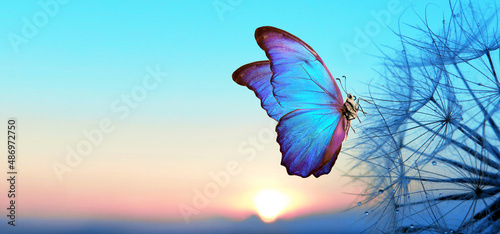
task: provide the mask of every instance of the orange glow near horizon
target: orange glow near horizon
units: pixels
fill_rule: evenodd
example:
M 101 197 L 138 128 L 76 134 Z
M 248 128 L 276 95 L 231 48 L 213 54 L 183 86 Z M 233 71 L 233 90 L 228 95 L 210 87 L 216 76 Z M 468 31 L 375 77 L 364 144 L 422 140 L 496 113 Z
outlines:
M 264 222 L 269 223 L 275 221 L 278 216 L 282 214 L 284 210 L 290 203 L 290 197 L 284 193 L 280 191 L 272 189 L 265 189 L 267 190 L 262 190 L 257 193 L 254 198 L 254 204 L 259 216 Z

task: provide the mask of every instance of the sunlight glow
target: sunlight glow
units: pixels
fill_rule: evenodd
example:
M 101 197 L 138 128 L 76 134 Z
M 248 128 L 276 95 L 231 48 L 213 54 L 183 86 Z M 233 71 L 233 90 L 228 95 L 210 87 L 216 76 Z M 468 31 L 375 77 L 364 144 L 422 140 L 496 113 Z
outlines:
M 290 200 L 289 196 L 282 192 L 277 190 L 271 189 L 265 189 L 267 190 L 262 190 L 255 195 L 254 199 L 254 203 L 258 213 L 260 217 L 263 221 L 268 223 L 275 221 L 275 220 L 289 204 Z

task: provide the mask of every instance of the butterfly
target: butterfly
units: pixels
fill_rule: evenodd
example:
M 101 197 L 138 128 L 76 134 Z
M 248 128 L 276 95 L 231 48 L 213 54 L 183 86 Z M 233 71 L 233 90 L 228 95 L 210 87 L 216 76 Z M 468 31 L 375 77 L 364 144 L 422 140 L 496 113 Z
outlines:
M 278 121 L 276 129 L 278 135 L 277 140 L 279 144 L 282 157 L 281 165 L 285 166 L 289 175 L 297 175 L 305 178 L 311 175 L 317 177 L 330 172 L 340 152 L 342 142 L 346 139 L 350 126 L 350 122 L 357 117 L 358 103 L 353 95 L 348 94 L 345 103 L 334 78 L 318 54 L 307 44 L 297 37 L 283 30 L 274 27 L 266 26 L 255 29 L 255 38 L 260 48 L 264 50 L 269 60 L 253 62 L 242 66 L 233 73 L 232 77 L 235 82 L 252 90 L 261 101 L 261 105 L 270 117 Z

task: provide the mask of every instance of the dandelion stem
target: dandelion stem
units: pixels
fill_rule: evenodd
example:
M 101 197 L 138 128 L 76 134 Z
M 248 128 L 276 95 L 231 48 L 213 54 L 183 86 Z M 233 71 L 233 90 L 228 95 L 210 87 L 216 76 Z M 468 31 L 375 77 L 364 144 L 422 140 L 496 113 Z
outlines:
M 467 126 L 459 123 L 458 128 L 459 130 L 471 139 L 475 141 L 477 144 L 482 146 L 489 151 L 498 159 L 500 159 L 500 151 L 495 147 L 490 144 L 487 139 L 484 138 L 471 129 Z
M 492 214 L 492 211 L 499 210 L 500 208 L 500 198 L 499 198 L 496 200 L 490 205 L 481 211 L 477 213 L 477 214 L 473 216 L 473 218 L 478 220 L 486 217 Z M 498 219 L 498 216 L 495 218 Z
M 441 157 L 435 157 L 433 158 L 453 166 L 475 174 L 480 176 L 483 177 L 500 179 L 500 175 L 496 173 L 492 173 L 482 170 L 478 170 L 477 168 L 473 167 L 467 165 L 456 161 Z
M 498 86 L 500 86 L 500 85 L 496 72 L 491 56 L 490 52 L 489 50 L 486 54 L 487 56 L 491 67 L 492 73 L 495 79 L 497 87 Z
M 405 177 L 411 180 L 420 181 L 424 181 L 438 183 L 452 183 L 475 184 L 481 184 L 489 186 L 500 186 L 500 180 L 498 179 L 492 179 L 486 180 L 482 178 L 460 178 L 440 179 L 431 178 L 415 177 Z M 498 191 L 500 191 L 500 188 L 498 188 Z
M 499 140 L 500 140 L 500 130 L 497 126 L 495 122 L 488 113 L 486 109 L 479 100 L 474 93 L 474 92 L 470 87 L 467 82 L 461 71 L 455 62 L 454 64 L 453 64 L 459 74 L 460 79 L 461 78 L 465 85 L 467 89 L 482 112 L 485 117 L 485 122 L 488 121 L 491 125 L 494 132 Z

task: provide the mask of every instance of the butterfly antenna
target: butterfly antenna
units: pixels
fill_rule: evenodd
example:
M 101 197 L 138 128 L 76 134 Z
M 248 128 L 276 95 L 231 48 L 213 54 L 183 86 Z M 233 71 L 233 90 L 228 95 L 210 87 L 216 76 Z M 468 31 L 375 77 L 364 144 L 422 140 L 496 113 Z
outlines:
M 340 78 L 336 78 L 336 80 L 338 80 L 340 84 L 341 87 L 346 94 L 348 93 L 345 87 L 344 85 L 343 87 L 343 85 Z M 344 77 L 345 82 L 344 82 L 347 86 L 346 81 L 347 83 L 346 79 L 346 76 L 342 76 L 343 79 Z

